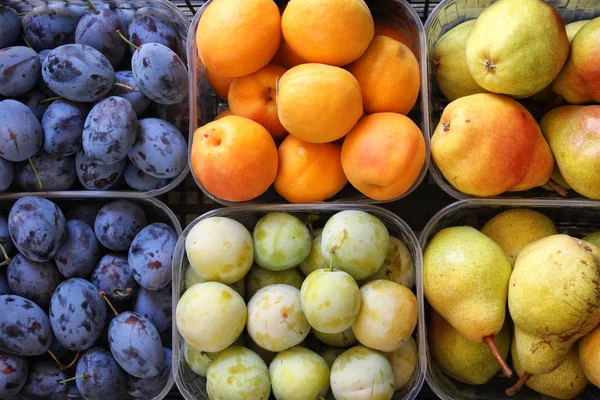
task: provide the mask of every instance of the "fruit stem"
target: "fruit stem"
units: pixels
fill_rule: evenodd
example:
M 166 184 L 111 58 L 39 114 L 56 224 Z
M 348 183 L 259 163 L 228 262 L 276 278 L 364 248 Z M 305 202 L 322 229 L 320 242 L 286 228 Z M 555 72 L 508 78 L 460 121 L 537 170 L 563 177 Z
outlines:
M 124 291 L 119 290 L 121 289 L 115 289 L 113 290 L 113 294 L 123 297 L 125 297 L 129 295 L 133 292 L 133 289 L 131 288 L 126 288 L 126 290 Z
M 122 34 L 120 30 L 116 30 L 116 33 L 127 43 L 137 50 L 141 49 L 140 48 L 140 46 L 137 46 L 135 45 L 128 39 Z
M 551 177 L 546 184 L 553 190 L 563 198 L 568 198 L 568 191 L 558 183 L 554 180 Z
M 506 362 L 500 353 L 498 348 L 494 340 L 494 335 L 483 337 L 483 341 L 487 344 L 498 363 L 505 374 L 508 378 L 512 378 L 513 373 L 511 369 Z
M 51 97 L 40 101 L 39 104 L 41 105 L 46 103 L 49 102 L 61 99 L 63 97 L 57 96 L 55 97 Z
M 63 384 L 68 382 L 73 381 L 81 378 L 86 379 L 90 376 L 86 373 L 83 373 L 83 374 L 70 378 L 63 380 L 56 381 L 60 384 Z
M 305 223 L 309 229 L 311 233 L 311 235 L 314 233 L 313 222 L 319 219 L 319 216 L 317 215 L 309 215 L 306 219 Z
M 60 361 L 56 355 L 50 350 L 47 350 L 48 353 L 55 362 L 56 362 L 59 367 L 59 368 L 61 371 L 65 369 L 65 367 Z
M 388 280 L 393 281 L 393 275 L 392 271 L 388 270 L 386 273 L 386 277 L 387 275 Z
M 0 243 L 0 249 L 2 253 L 5 258 L 5 263 L 6 261 L 8 265 L 9 263 L 10 265 L 11 259 L 8 255 L 2 243 Z M 2 263 L 1 265 L 3 265 Z
M 65 366 L 65 369 L 71 368 L 76 363 L 80 356 L 80 352 L 78 351 L 75 356 L 74 358 L 69 364 Z
M 25 37 L 25 36 L 22 35 L 21 37 L 22 39 L 28 47 L 35 51 L 35 49 L 33 49 L 33 48 Z
M 9 265 L 11 261 L 10 259 L 8 260 L 6 260 L 1 263 L 0 262 L 0 267 L 7 265 Z
M 517 394 L 525 385 L 532 375 L 528 372 L 524 372 L 522 376 L 519 379 L 516 384 L 506 390 L 505 393 L 509 396 L 513 396 Z
M 39 188 L 42 189 L 43 187 L 40 176 L 39 175 L 36 168 L 35 167 L 31 158 L 28 158 L 29 163 L 31 166 L 38 182 Z
M 141 90 L 139 89 L 122 83 L 116 82 L 112 85 L 125 88 L 135 92 L 139 92 Z
M 86 0 L 87 4 L 88 4 L 91 11 L 92 12 L 97 15 L 99 12 L 96 7 L 92 4 L 91 0 Z
M 116 316 L 119 316 L 119 314 L 112 304 L 111 302 L 104 291 L 100 291 L 98 295 L 102 296 L 112 310 Z

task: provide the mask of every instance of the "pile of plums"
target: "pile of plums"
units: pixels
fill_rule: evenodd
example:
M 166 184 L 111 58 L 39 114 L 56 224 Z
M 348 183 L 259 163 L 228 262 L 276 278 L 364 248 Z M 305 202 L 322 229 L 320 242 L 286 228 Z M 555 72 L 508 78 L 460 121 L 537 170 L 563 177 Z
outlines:
M 171 260 L 178 235 L 171 226 L 161 222 L 149 223 L 144 209 L 136 202 L 120 199 L 102 205 L 78 204 L 63 212 L 54 202 L 39 196 L 24 196 L 14 203 L 7 217 L 0 214 L 0 323 L 0 399 L 64 399 L 68 396 L 97 399 L 153 398 L 164 389 L 171 375 Z

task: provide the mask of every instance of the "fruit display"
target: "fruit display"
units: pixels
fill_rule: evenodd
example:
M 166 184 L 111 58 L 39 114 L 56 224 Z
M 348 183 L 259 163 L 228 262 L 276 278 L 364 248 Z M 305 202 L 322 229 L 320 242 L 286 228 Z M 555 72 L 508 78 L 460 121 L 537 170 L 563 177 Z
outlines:
M 489 0 L 472 3 L 465 0 L 442 2 L 426 23 L 430 58 L 430 85 L 429 89 L 431 136 L 432 175 L 438 184 L 453 197 L 583 197 L 596 200 L 600 199 L 600 152 L 597 145 L 600 133 L 595 123 L 598 111 L 596 50 L 595 41 L 600 28 L 600 20 L 584 13 L 572 2 L 558 4 L 541 0 Z
M 35 196 L 15 196 L 0 203 L 0 325 L 0 399 L 63 399 L 70 397 L 89 399 L 162 399 L 173 386 L 171 323 L 171 262 L 180 227 L 172 213 L 157 200 L 103 198 L 90 196 L 72 200 L 51 195 L 47 198 Z
M 420 267 L 420 254 L 414 235 L 403 222 L 389 212 L 374 206 L 337 206 L 321 207 L 306 205 L 301 208 L 296 206 L 227 208 L 206 213 L 190 224 L 179 239 L 175 250 L 173 276 L 174 304 L 174 368 L 178 386 L 185 398 L 268 399 L 360 399 L 365 398 L 398 399 L 415 396 L 424 377 L 421 330 L 422 324 L 419 281 L 413 278 Z M 244 282 L 246 291 L 237 289 L 232 282 Z M 299 268 L 304 263 L 313 263 L 311 268 Z M 315 259 L 323 259 L 322 263 L 314 264 Z
M 185 44 L 188 22 L 181 12 L 167 2 L 143 2 L 73 1 L 65 2 L 52 0 L 45 2 L 23 2 L 0 6 L 3 39 L 0 47 L 0 192 L 47 192 L 77 190 L 104 191 L 114 189 L 158 194 L 173 187 L 185 177 L 187 170 L 188 95 L 189 85 Z
M 188 54 L 192 79 L 190 97 L 190 169 L 199 187 L 216 202 L 227 205 L 242 203 L 304 203 L 345 201 L 350 200 L 369 203 L 391 201 L 408 195 L 424 178 L 429 158 L 429 147 L 423 105 L 425 84 L 422 61 L 421 24 L 407 3 L 393 1 L 335 0 L 324 2 L 314 0 L 268 1 L 213 0 L 205 3 L 197 13 L 190 27 Z M 388 7 L 395 7 L 395 13 L 391 16 Z
M 598 207 L 590 201 L 571 206 L 567 204 L 548 204 L 543 200 L 532 201 L 526 207 L 517 201 L 481 202 L 466 200 L 454 204 L 439 212 L 422 231 L 424 293 L 429 315 L 427 341 L 430 357 L 427 380 L 433 391 L 442 399 L 509 398 L 532 399 L 536 393 L 558 399 L 593 398 L 598 392 L 598 335 L 600 324 L 600 299 L 598 285 L 600 278 L 599 249 L 594 241 L 600 227 L 597 223 L 589 224 L 575 216 L 582 215 L 595 221 L 600 213 Z

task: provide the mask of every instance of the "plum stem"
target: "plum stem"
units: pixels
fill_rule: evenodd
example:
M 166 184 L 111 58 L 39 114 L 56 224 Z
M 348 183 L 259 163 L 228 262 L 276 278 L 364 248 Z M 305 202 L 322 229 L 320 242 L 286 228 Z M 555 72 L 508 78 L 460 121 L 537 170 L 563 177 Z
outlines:
M 57 96 L 56 97 L 52 97 L 48 98 L 45 99 L 40 101 L 39 104 L 41 105 L 46 103 L 49 102 L 61 99 L 63 97 Z
M 126 288 L 126 290 L 124 291 L 119 290 L 121 289 L 115 289 L 113 290 L 113 294 L 123 297 L 125 297 L 129 295 L 133 292 L 133 289 L 131 288 Z
M 119 316 L 119 314 L 108 298 L 105 292 L 100 290 L 99 295 L 102 296 L 112 310 L 116 316 Z
M 22 35 L 22 37 L 21 35 L 22 39 L 28 47 L 35 51 L 35 49 L 33 49 L 33 48 L 25 37 L 25 36 Z
M 305 222 L 311 233 L 312 234 L 314 233 L 313 224 L 313 222 L 318 220 L 320 216 L 316 215 L 309 215 L 306 219 L 306 221 Z
M 43 187 L 41 179 L 36 168 L 33 163 L 32 159 L 30 158 L 28 158 L 29 163 L 31 167 L 32 168 L 38 182 L 39 188 L 42 189 Z
M 10 265 L 11 259 L 8 255 L 2 243 L 0 243 L 0 249 L 2 253 L 5 258 L 5 262 Z M 4 265 L 5 264 L 0 264 L 0 265 Z
M 78 351 L 73 359 L 69 364 L 65 366 L 65 369 L 67 369 L 71 367 L 76 363 L 80 356 L 80 352 Z
M 513 373 L 511 369 L 506 362 L 502 356 L 494 340 L 494 335 L 490 335 L 483 338 L 483 340 L 488 346 L 496 359 L 502 370 L 508 378 L 512 377 Z
M 64 384 L 71 381 L 82 378 L 85 379 L 89 378 L 89 376 L 87 373 L 83 373 L 83 374 L 66 379 L 57 381 L 60 384 Z
M 392 271 L 388 270 L 386 273 L 386 275 L 388 279 L 388 280 L 393 281 L 394 279 L 393 280 L 393 275 Z
M 116 33 L 127 43 L 137 50 L 139 50 L 141 47 L 134 44 L 122 34 L 120 30 L 116 30 Z
M 65 367 L 60 361 L 56 355 L 50 350 L 47 350 L 48 353 L 55 362 L 56 362 L 59 367 L 59 368 L 61 371 L 65 369 Z
M 91 0 L 86 0 L 87 4 L 88 4 L 91 11 L 92 12 L 97 15 L 99 12 L 96 7 L 92 4 Z
M 122 83 L 116 82 L 114 82 L 113 85 L 116 86 L 125 88 L 131 90 L 135 92 L 139 92 L 141 90 L 139 89 Z
M 524 372 L 522 376 L 519 379 L 516 384 L 506 390 L 505 393 L 509 396 L 513 396 L 517 394 L 525 385 L 532 375 L 528 372 Z
M 551 177 L 547 182 L 546 184 L 553 190 L 563 198 L 568 198 L 568 191 L 558 183 L 554 180 Z

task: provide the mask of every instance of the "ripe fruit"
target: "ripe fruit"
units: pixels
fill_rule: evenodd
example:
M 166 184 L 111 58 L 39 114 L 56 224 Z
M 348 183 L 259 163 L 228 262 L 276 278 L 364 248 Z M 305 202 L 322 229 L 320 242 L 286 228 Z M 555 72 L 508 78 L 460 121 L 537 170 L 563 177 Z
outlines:
M 318 269 L 327 268 L 328 266 L 323 257 L 321 250 L 321 240 L 322 234 L 320 231 L 312 240 L 311 248 L 310 252 L 308 256 L 299 266 L 300 269 L 305 276 L 307 276 L 312 272 Z
M 301 57 L 308 61 L 340 66 L 346 65 L 361 56 L 368 46 L 374 34 L 374 23 L 370 10 L 363 0 L 333 0 L 325 2 L 318 0 L 290 0 L 282 14 L 282 33 L 289 46 Z
M 405 27 L 398 24 L 393 19 L 383 18 L 375 19 L 375 29 L 374 36 L 383 35 L 393 39 L 405 45 L 418 57 L 418 45 L 414 42 L 418 42 L 409 31 Z
M 215 93 L 223 100 L 226 101 L 228 100 L 228 94 L 231 84 L 235 78 L 230 77 L 222 75 L 215 71 L 207 68 L 206 72 L 206 76 L 210 85 Z
M 386 258 L 383 264 L 376 273 L 366 278 L 363 282 L 359 282 L 359 285 L 366 282 L 381 279 L 386 279 L 401 284 L 409 289 L 413 288 L 415 280 L 415 268 L 411 252 L 407 247 L 400 239 L 390 236 L 390 249 Z
M 400 348 L 393 352 L 387 353 L 385 355 L 392 367 L 394 375 L 394 388 L 398 390 L 406 386 L 412 377 L 418 363 L 418 350 L 414 339 L 410 337 L 405 344 L 403 344 Z
M 424 139 L 420 130 L 411 119 L 400 114 L 390 113 L 378 113 L 366 116 L 357 124 L 347 136 L 342 147 L 342 166 L 350 183 L 363 194 L 375 200 L 390 200 L 402 195 L 414 184 L 420 173 L 426 157 L 426 148 Z
M 214 121 L 216 121 L 227 116 L 233 115 L 231 111 L 228 109 L 226 109 L 218 114 L 213 120 Z
M 313 329 L 313 335 L 320 341 L 325 344 L 329 346 L 338 347 L 348 347 L 354 344 L 357 340 L 351 327 L 344 331 L 339 333 L 329 334 L 318 331 Z
M 235 78 L 230 85 L 228 93 L 228 102 L 230 110 L 233 114 L 247 118 L 259 123 L 268 130 L 275 140 L 282 139 L 287 133 L 285 129 L 280 123 L 277 110 L 276 95 L 277 80 L 286 72 L 286 68 L 273 64 L 269 64 L 257 72 L 241 77 Z
M 276 191 L 290 203 L 304 203 L 322 201 L 332 197 L 346 185 L 347 179 L 341 166 L 341 145 L 337 143 L 310 143 L 289 134 L 280 145 L 278 150 L 279 158 L 279 167 L 274 183 Z
M 279 80 L 278 103 L 278 110 L 279 120 L 289 133 L 294 135 L 303 140 L 314 143 L 322 143 L 334 141 L 346 135 L 361 117 L 363 112 L 361 87 L 355 77 L 344 69 L 323 64 L 310 63 L 296 66 L 287 71 Z
M 280 353 L 274 358 L 269 367 L 274 396 L 278 399 L 300 400 L 305 399 L 316 399 L 323 398 L 329 390 L 329 377 L 330 371 L 329 367 L 323 358 L 309 349 L 298 346 Z
M 347 67 L 357 80 L 361 86 L 363 98 L 363 106 L 366 113 L 391 112 L 406 114 L 411 111 L 419 95 L 420 81 L 420 75 L 419 64 L 416 58 L 407 46 L 386 36 L 379 35 L 374 37 L 364 54 L 357 60 Z
M 271 61 L 271 63 L 277 64 L 289 69 L 297 65 L 307 63 L 307 61 L 305 60 L 292 50 L 290 46 L 287 43 L 283 37 L 277 52 Z
M 197 129 L 194 136 L 190 159 L 191 168 L 196 178 L 205 189 L 213 195 L 227 201 L 238 202 L 251 200 L 264 193 L 274 181 L 277 172 L 278 158 L 276 145 L 268 131 L 258 123 L 239 116 L 227 116 Z
M 251 0 L 242 2 L 235 0 L 215 0 L 205 10 L 199 22 L 196 34 L 199 56 L 207 68 L 225 76 L 234 77 L 244 76 L 257 71 L 269 63 L 279 47 L 281 36 L 281 19 L 278 7 L 272 0 Z
M 260 289 L 267 286 L 275 284 L 287 284 L 299 289 L 301 288 L 304 277 L 298 268 L 292 268 L 280 271 L 274 271 L 263 268 L 257 265 L 253 265 L 247 275 L 246 280 L 246 285 L 248 293 L 248 298 L 251 298 Z

